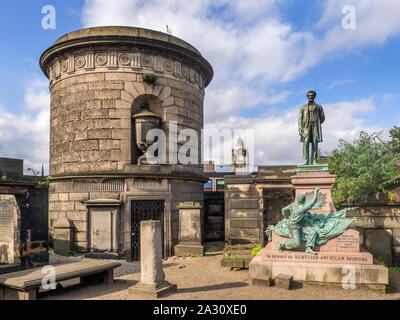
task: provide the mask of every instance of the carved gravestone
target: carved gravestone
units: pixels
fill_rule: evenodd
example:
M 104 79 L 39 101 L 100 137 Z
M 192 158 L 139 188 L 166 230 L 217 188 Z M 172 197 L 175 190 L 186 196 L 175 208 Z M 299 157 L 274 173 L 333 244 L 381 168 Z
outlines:
M 201 211 L 202 207 L 200 203 L 192 202 L 185 202 L 179 204 L 179 243 L 175 246 L 174 251 L 176 256 L 197 255 L 204 255 L 204 247 L 202 244 L 202 236 Z
M 14 195 L 0 195 L 0 263 L 5 264 L 11 264 L 17 262 L 18 256 L 18 241 L 17 243 L 19 229 L 18 229 L 19 209 Z

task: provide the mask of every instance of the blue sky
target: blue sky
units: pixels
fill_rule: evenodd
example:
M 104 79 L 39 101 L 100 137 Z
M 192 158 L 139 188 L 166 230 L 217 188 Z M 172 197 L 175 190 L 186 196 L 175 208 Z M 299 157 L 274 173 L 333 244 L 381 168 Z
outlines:
M 296 122 L 298 108 L 307 101 L 305 95 L 310 88 L 318 91 L 317 102 L 323 105 L 327 114 L 322 150 L 328 152 L 334 148 L 339 138 L 354 139 L 362 129 L 370 132 L 389 129 L 400 122 L 400 104 L 400 1 L 394 0 L 267 0 L 263 1 L 249 0 L 147 0 L 114 0 L 25 1 L 18 0 L 4 2 L 0 14 L 0 33 L 3 48 L 0 52 L 0 67 L 3 75 L 0 79 L 0 156 L 26 159 L 25 167 L 40 168 L 42 163 L 48 166 L 48 143 L 49 103 L 47 84 L 38 64 L 41 53 L 63 34 L 85 27 L 103 25 L 124 25 L 144 27 L 165 32 L 167 23 L 174 34 L 196 46 L 215 68 L 215 78 L 206 91 L 205 108 L 205 127 L 225 127 L 235 129 L 254 129 L 256 139 L 254 156 L 256 164 L 293 164 L 301 161 L 301 146 L 298 141 Z M 45 4 L 56 7 L 56 30 L 42 30 L 42 8 Z M 341 25 L 343 5 L 353 5 L 356 13 L 356 29 L 344 30 Z

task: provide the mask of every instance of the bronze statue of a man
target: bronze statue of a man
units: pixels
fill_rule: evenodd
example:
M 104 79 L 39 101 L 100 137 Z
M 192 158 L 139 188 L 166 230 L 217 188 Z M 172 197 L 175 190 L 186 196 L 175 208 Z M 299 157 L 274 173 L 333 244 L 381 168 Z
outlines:
M 301 137 L 301 142 L 303 142 L 303 165 L 313 165 L 317 164 L 318 156 L 318 143 L 323 141 L 322 135 L 322 131 L 321 124 L 325 121 L 325 117 L 324 112 L 322 106 L 315 103 L 314 100 L 316 96 L 316 92 L 312 90 L 307 93 L 309 103 L 301 107 L 298 122 L 298 126 L 299 134 Z M 311 154 L 311 158 L 309 147 L 310 143 L 312 145 Z

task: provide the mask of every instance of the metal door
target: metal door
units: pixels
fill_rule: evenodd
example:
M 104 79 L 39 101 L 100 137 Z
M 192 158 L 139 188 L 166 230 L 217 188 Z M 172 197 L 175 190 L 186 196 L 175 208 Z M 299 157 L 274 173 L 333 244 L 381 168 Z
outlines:
M 164 246 L 164 201 L 160 200 L 137 200 L 131 202 L 131 250 L 132 254 L 131 259 L 133 261 L 140 261 L 140 222 L 144 220 L 159 220 L 161 224 L 163 251 L 163 257 L 165 257 Z

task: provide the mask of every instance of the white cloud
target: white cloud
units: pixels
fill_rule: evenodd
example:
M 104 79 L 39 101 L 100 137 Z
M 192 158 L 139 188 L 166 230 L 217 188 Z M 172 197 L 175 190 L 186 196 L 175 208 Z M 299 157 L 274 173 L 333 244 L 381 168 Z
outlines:
M 337 80 L 332 82 L 328 87 L 328 89 L 332 89 L 338 86 L 342 86 L 348 84 L 356 82 L 356 80 L 352 79 L 348 79 L 344 80 Z
M 122 25 L 143 27 L 166 32 L 166 24 L 171 28 L 174 35 L 183 39 L 197 47 L 213 66 L 215 71 L 215 77 L 207 91 L 205 103 L 205 121 L 209 122 L 224 117 L 234 116 L 261 103 L 268 104 L 286 101 L 289 92 L 276 92 L 280 83 L 288 82 L 302 75 L 326 57 L 342 55 L 372 44 L 382 44 L 390 37 L 400 32 L 400 1 L 396 0 L 326 0 L 321 17 L 316 17 L 316 24 L 308 30 L 296 30 L 289 22 L 283 21 L 279 11 L 280 0 L 238 0 L 234 1 L 224 0 L 147 0 L 86 0 L 82 15 L 82 21 L 86 27 L 105 25 Z M 354 4 L 357 11 L 357 30 L 346 31 L 341 27 L 342 13 L 342 5 Z
M 45 172 L 48 172 L 49 150 L 49 128 L 50 110 L 49 112 L 50 100 L 48 90 L 48 81 L 40 78 L 34 78 L 26 83 L 23 112 L 18 115 L 9 112 L 5 107 L 0 105 L 0 111 L 2 116 L 0 118 L 0 152 L 1 156 L 6 157 L 24 159 L 24 163 L 25 173 L 28 168 L 32 167 L 40 171 L 43 163 L 45 166 Z
M 314 31 L 323 34 L 304 44 L 304 54 L 297 66 L 289 71 L 285 78 L 289 80 L 301 74 L 309 68 L 315 65 L 323 59 L 332 56 L 343 56 L 350 53 L 359 53 L 360 49 L 383 44 L 393 37 L 399 35 L 400 31 L 400 1 L 396 0 L 327 0 L 324 4 L 324 8 L 322 16 L 316 25 Z M 342 20 L 345 15 L 342 12 L 342 8 L 349 5 L 354 6 L 356 15 L 356 22 L 355 29 L 347 30 L 343 29 L 342 24 Z

